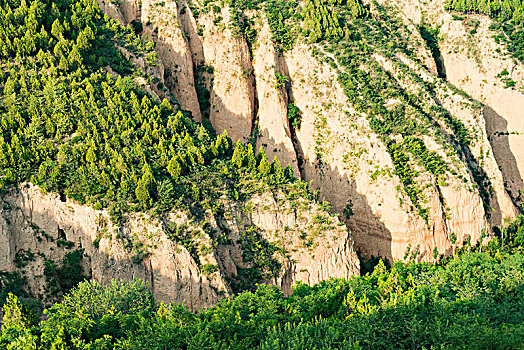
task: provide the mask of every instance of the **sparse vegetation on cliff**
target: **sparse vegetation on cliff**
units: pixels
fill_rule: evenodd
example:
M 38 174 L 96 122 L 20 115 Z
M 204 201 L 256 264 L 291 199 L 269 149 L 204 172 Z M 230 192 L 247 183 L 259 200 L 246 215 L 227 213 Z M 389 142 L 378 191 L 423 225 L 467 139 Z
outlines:
M 445 110 L 440 94 L 447 89 L 464 99 L 459 106 L 470 109 L 470 97 L 428 73 L 415 74 L 406 62 L 419 66 L 417 34 L 421 36 L 439 66 L 438 29 L 423 23 L 413 31 L 391 8 L 374 3 L 363 5 L 359 0 L 262 0 L 188 1 L 195 17 L 210 13 L 206 35 L 220 35 L 233 42 L 246 40 L 250 51 L 234 62 L 243 66 L 235 75 L 249 80 L 254 115 L 259 114 L 256 68 L 252 64 L 259 26 L 266 24 L 259 16 L 264 13 L 270 29 L 274 55 L 265 68 L 271 89 L 282 103 L 285 136 L 290 138 L 301 175 L 315 172 L 341 198 L 340 215 L 349 222 L 365 219 L 370 232 L 382 224 L 388 249 L 398 237 L 389 232 L 379 216 L 387 210 L 381 193 L 368 211 L 362 188 L 371 187 L 361 178 L 345 178 L 343 170 L 329 168 L 333 149 L 328 143 L 345 142 L 359 133 L 337 133 L 338 120 L 329 113 L 346 112 L 343 127 L 362 131 L 340 157 L 349 169 L 365 165 L 372 185 L 394 175 L 398 185 L 392 186 L 402 209 L 415 215 L 396 218 L 424 231 L 425 240 L 440 222 L 446 236 L 427 238 L 436 243 L 421 254 L 417 246 L 408 245 L 403 263 L 388 263 L 374 257 L 362 264 L 362 276 L 292 286 L 298 269 L 308 282 L 325 279 L 332 264 L 357 271 L 359 265 L 350 266 L 353 243 L 344 224 L 327 214 L 331 209 L 327 202 L 318 203 L 305 182 L 294 178 L 293 169 L 254 147 L 256 141 L 234 144 L 226 132 L 218 136 L 209 124 L 210 111 L 221 109 L 212 81 L 215 69 L 201 62 L 195 68 L 194 87 L 205 124 L 195 123 L 174 98 L 160 99 L 141 82 L 146 81 L 166 92 L 158 77 L 149 77 L 148 68 L 158 64 L 153 42 L 145 42 L 136 34 L 150 29 L 135 21 L 126 29 L 100 12 L 93 0 L 0 0 L 0 192 L 7 193 L 23 182 L 32 182 L 47 192 L 55 192 L 58 202 L 88 205 L 96 210 L 96 232 L 82 240 L 68 241 L 59 226 L 56 238 L 30 223 L 30 242 L 53 242 L 49 255 L 15 247 L 14 266 L 22 272 L 0 272 L 0 304 L 4 302 L 0 347 L 10 349 L 252 349 L 427 348 L 519 348 L 523 345 L 524 281 L 524 216 L 493 230 L 495 237 L 486 245 L 471 243 L 473 237 L 455 230 L 441 190 L 451 178 L 454 188 L 464 185 L 484 202 L 485 215 L 473 224 L 483 225 L 491 212 L 492 187 L 490 179 L 471 151 L 485 131 Z M 186 260 L 180 270 L 191 264 L 189 294 L 200 288 L 213 305 L 221 295 L 233 295 L 209 309 L 194 314 L 181 305 L 156 303 L 148 286 L 141 282 L 113 282 L 109 287 L 85 278 L 82 244 L 92 242 L 96 253 L 118 239 L 127 272 L 140 265 L 159 289 L 152 257 L 158 241 L 176 249 L 162 252 L 165 261 L 182 252 Z M 520 36 L 520 9 L 507 1 L 488 3 L 447 0 L 448 9 L 484 12 L 497 18 L 508 34 Z M 305 72 L 301 81 L 285 61 L 297 49 L 310 48 L 312 72 Z M 30 295 L 24 269 L 40 259 L 41 278 L 47 280 L 42 295 Z M 125 226 L 135 216 L 159 228 L 158 232 L 143 232 L 148 242 Z M 298 80 L 311 87 L 317 100 L 302 104 L 293 92 Z M 316 271 L 297 268 L 290 251 L 312 261 Z M 307 160 L 296 135 L 313 131 Z M 39 324 L 34 296 L 50 306 Z M 514 84 L 505 70 L 498 76 L 510 89 Z M 253 223 L 257 220 L 276 222 L 264 230 Z M 9 228 L 10 208 L 4 208 L 1 217 Z M 142 69 L 130 62 L 131 54 L 142 59 Z M 519 37 L 513 41 L 515 57 L 519 57 Z M 324 257 L 311 253 L 319 247 L 327 249 Z M 226 3 L 232 12 L 228 23 L 224 20 Z M 280 152 L 277 140 L 267 154 Z M 435 264 L 417 263 L 421 258 L 434 259 Z M 474 21 L 469 35 L 474 35 L 480 24 Z M 212 44 L 202 41 L 204 57 Z M 235 58 L 233 45 L 224 56 Z M 327 89 L 336 90 L 336 104 Z M 195 38 L 184 32 L 182 42 Z M 153 38 L 159 34 L 159 27 L 151 29 Z M 481 244 L 489 232 L 482 228 Z M 366 159 L 352 163 L 350 157 Z M 267 284 L 282 285 L 282 291 Z
M 521 61 L 524 61 L 524 9 L 521 1 L 504 0 L 488 1 L 466 0 L 445 0 L 445 9 L 451 11 L 456 11 L 468 14 L 480 13 L 490 16 L 494 21 L 492 29 L 500 30 L 500 34 L 495 37 L 495 40 L 506 44 L 508 50 L 512 56 Z

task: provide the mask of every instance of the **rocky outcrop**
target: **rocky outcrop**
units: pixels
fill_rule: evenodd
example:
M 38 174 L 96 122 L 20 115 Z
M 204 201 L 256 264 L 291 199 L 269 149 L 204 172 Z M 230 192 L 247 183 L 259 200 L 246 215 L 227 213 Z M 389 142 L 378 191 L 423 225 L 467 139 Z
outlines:
M 216 131 L 221 134 L 225 129 L 234 142 L 238 140 L 245 142 L 250 138 L 255 114 L 255 99 L 253 69 L 251 62 L 251 54 L 247 42 L 240 36 L 234 34 L 231 25 L 231 13 L 228 5 L 224 5 L 219 13 L 205 13 L 199 19 L 199 25 L 203 28 L 202 41 L 204 65 L 212 67 L 214 73 L 213 80 L 213 85 L 211 89 L 209 118 Z
M 118 7 L 107 0 L 99 0 L 100 8 L 110 16 L 125 26 L 134 22 L 139 23 L 142 28 L 142 35 L 155 42 L 160 64 L 163 68 L 161 74 L 153 74 L 158 80 L 154 87 L 161 87 L 165 85 L 178 101 L 182 109 L 191 112 L 194 119 L 199 122 L 203 121 L 195 88 L 192 56 L 185 35 L 178 22 L 179 8 L 177 2 L 155 1 L 144 1 L 124 0 Z
M 421 185 L 428 184 L 424 194 L 428 200 L 430 225 L 410 209 L 410 201 L 397 189 L 402 186 L 385 145 L 371 130 L 364 116 L 359 115 L 348 102 L 336 77 L 337 72 L 329 65 L 320 63 L 310 55 L 308 45 L 298 44 L 286 57 L 292 82 L 294 97 L 298 107 L 303 111 L 302 129 L 296 133 L 304 152 L 305 177 L 333 206 L 340 214 L 350 209 L 350 215 L 342 214 L 341 218 L 351 227 L 356 244 L 365 255 L 379 255 L 395 260 L 402 259 L 408 247 L 419 252 L 418 258 L 431 261 L 435 247 L 440 254 L 447 253 L 451 247 L 449 236 L 454 231 L 460 242 L 469 234 L 475 241 L 479 238 L 483 229 L 488 229 L 481 200 L 477 194 L 449 183 L 444 189 L 436 188 L 431 177 L 424 175 L 416 179 Z M 456 210 L 450 210 L 440 201 L 438 191 L 448 192 L 446 204 Z M 447 211 L 451 212 L 451 217 L 446 219 Z M 433 144 L 432 149 L 441 147 Z
M 253 62 L 254 74 L 256 82 L 256 90 L 259 108 L 258 109 L 258 124 L 257 149 L 264 148 L 270 160 L 277 156 L 284 165 L 291 165 L 294 171 L 295 176 L 300 177 L 300 172 L 298 167 L 297 154 L 292 141 L 290 128 L 287 116 L 288 108 L 290 101 L 286 84 L 279 85 L 276 77 L 278 73 L 286 77 L 288 73 L 285 64 L 285 59 L 277 51 L 271 41 L 271 32 L 265 18 L 261 15 L 264 19 L 258 31 L 257 39 L 253 56 Z
M 492 21 L 485 15 L 472 15 L 462 19 L 454 19 L 453 15 L 444 9 L 444 1 L 422 2 L 418 0 L 399 0 L 394 3 L 387 3 L 397 7 L 413 24 L 419 24 L 424 21 L 434 27 L 439 27 L 439 46 L 448 81 L 471 96 L 475 100 L 483 104 L 484 111 L 485 129 L 495 158 L 502 171 L 505 188 L 514 200 L 518 201 L 519 193 L 524 187 L 524 121 L 521 116 L 524 108 L 524 96 L 521 91 L 524 74 L 524 65 L 512 58 L 503 45 L 495 42 L 493 37 L 497 34 L 489 29 Z M 516 83 L 516 87 L 506 87 L 506 83 L 501 79 L 511 79 Z M 505 69 L 508 76 L 499 76 Z
M 428 113 L 431 106 L 441 108 L 460 121 L 474 137 L 470 145 L 458 151 L 449 145 L 453 132 L 442 120 L 437 126 L 447 139 L 432 133 L 423 137 L 424 145 L 444 158 L 453 170 L 443 179 L 437 179 L 418 164 L 416 180 L 422 190 L 428 216 L 426 220 L 416 213 L 410 200 L 402 190 L 402 185 L 384 141 L 372 132 L 365 115 L 358 114 L 348 101 L 338 81 L 339 70 L 321 57 L 335 59 L 316 46 L 317 55 L 312 54 L 312 46 L 299 38 L 293 49 L 284 54 L 277 51 L 271 40 L 271 32 L 263 11 L 242 14 L 247 18 L 252 18 L 258 36 L 252 46 L 239 34 L 227 4 L 214 10 L 199 8 L 197 17 L 185 1 L 178 1 L 177 24 L 183 29 L 194 67 L 212 67 L 213 74 L 206 73 L 205 81 L 210 92 L 209 118 L 218 133 L 227 130 L 232 139 L 246 141 L 253 137 L 257 140 L 257 148 L 263 147 L 270 158 L 277 156 L 284 165 L 291 165 L 296 175 L 306 181 L 333 205 L 333 209 L 351 229 L 357 246 L 366 255 L 381 255 L 393 260 L 403 259 L 407 250 L 417 251 L 417 259 L 432 261 L 435 252 L 446 254 L 452 251 L 451 236 L 455 235 L 459 244 L 469 238 L 474 243 L 494 225 L 500 225 L 503 218 L 516 216 L 515 202 L 522 185 L 519 157 L 520 121 L 517 114 L 522 96 L 516 91 L 504 89 L 495 76 L 511 61 L 498 60 L 492 39 L 477 40 L 479 48 L 475 49 L 464 22 L 454 21 L 443 9 L 443 2 L 422 3 L 417 0 L 401 0 L 389 5 L 399 7 L 398 15 L 405 25 L 398 28 L 415 57 L 410 58 L 400 55 L 396 57 L 373 56 L 374 62 L 395 79 L 398 86 L 418 96 L 420 91 Z M 432 57 L 435 53 L 425 44 L 420 33 L 420 24 L 431 26 L 442 25 L 441 67 Z M 292 128 L 287 117 L 290 102 L 303 112 L 300 128 Z M 474 99 L 470 99 L 436 76 L 439 70 L 447 74 L 449 81 L 470 93 Z M 482 22 L 478 28 L 481 38 L 490 38 L 486 23 Z M 515 81 L 519 79 L 519 66 L 507 66 Z M 431 92 L 424 86 L 426 82 L 437 87 Z M 277 76 L 284 77 L 290 81 L 277 80 Z M 485 104 L 480 109 L 477 100 Z
M 178 17 L 179 9 L 176 2 L 154 1 L 142 1 L 141 21 L 144 28 L 144 35 L 152 38 L 156 44 L 156 49 L 159 57 L 164 63 L 168 73 L 164 75 L 167 85 L 174 94 L 183 109 L 191 112 L 195 120 L 201 122 L 202 118 L 194 83 L 195 81 L 193 69 L 193 63 L 188 43 L 183 32 L 178 23 Z
M 169 240 L 157 221 L 138 216 L 131 219 L 122 229 L 112 225 L 108 213 L 70 202 L 62 202 L 58 194 L 44 194 L 35 186 L 25 183 L 19 190 L 15 190 L 2 197 L 4 208 L 1 213 L 2 220 L 1 231 L 2 247 L 8 247 L 8 252 L 0 262 L 0 270 L 7 271 L 14 270 L 15 257 L 22 251 L 29 251 L 35 254 L 35 260 L 30 262 L 23 270 L 27 278 L 29 289 L 33 295 L 46 295 L 45 261 L 53 260 L 58 263 L 62 260 L 65 254 L 74 249 L 82 249 L 84 254 L 84 272 L 94 279 L 106 283 L 114 279 L 130 280 L 140 278 L 149 285 L 155 296 L 161 301 L 183 303 L 195 310 L 212 305 L 217 301 L 219 292 L 227 293 L 227 289 L 220 276 L 208 278 L 201 273 L 197 264 L 185 248 Z M 74 248 L 60 248 L 66 242 L 73 242 Z
M 235 28 L 231 24 L 231 13 L 228 5 L 222 6 L 220 13 L 210 12 L 203 13 L 196 21 L 186 1 L 176 1 L 170 2 L 154 0 L 138 2 L 131 0 L 124 0 L 118 9 L 104 0 L 100 0 L 102 9 L 115 19 L 129 23 L 134 20 L 140 22 L 143 28 L 143 35 L 154 40 L 159 58 L 166 68 L 165 83 L 177 99 L 183 109 L 191 111 L 196 121 L 202 121 L 202 113 L 195 87 L 195 70 L 207 71 L 209 66 L 213 72 L 212 77 L 207 77 L 210 92 L 209 103 L 209 119 L 219 134 L 226 130 L 235 143 L 237 140 L 246 141 L 251 137 L 256 112 L 253 70 L 251 62 L 251 53 L 247 42 L 240 36 L 235 33 Z
M 452 251 L 451 236 L 454 232 L 458 242 L 463 242 L 469 236 L 472 242 L 478 241 L 484 232 L 489 232 L 492 225 L 500 225 L 502 217 L 515 217 L 516 210 L 504 188 L 504 183 L 485 131 L 481 110 L 474 102 L 455 92 L 418 64 L 404 57 L 392 58 L 376 56 L 375 60 L 383 69 L 389 72 L 405 90 L 417 93 L 425 88 L 415 83 L 421 79 L 438 86 L 436 99 L 427 92 L 423 100 L 428 112 L 432 105 L 442 104 L 445 109 L 464 123 L 475 139 L 462 156 L 448 152 L 450 148 L 433 136 L 424 138 L 424 142 L 428 148 L 435 151 L 454 167 L 455 175 L 448 175 L 442 184 L 420 167 L 416 183 L 423 189 L 429 216 L 428 223 L 409 208 L 413 205 L 399 190 L 401 183 L 394 171 L 395 168 L 383 142 L 371 131 L 365 117 L 354 110 L 347 100 L 337 80 L 337 71 L 327 64 L 318 62 L 311 54 L 308 45 L 299 44 L 285 57 L 292 81 L 293 94 L 297 105 L 303 112 L 302 129 L 296 133 L 304 154 L 304 178 L 314 186 L 334 207 L 337 212 L 343 213 L 350 207 L 351 216 L 341 215 L 351 229 L 357 246 L 365 255 L 378 254 L 394 260 L 403 259 L 407 250 L 418 251 L 417 259 L 432 260 L 435 248 L 439 254 L 448 254 Z M 494 192 L 489 200 L 494 212 L 485 212 L 483 199 L 478 190 L 473 172 L 478 170 L 486 173 Z M 417 79 L 406 76 L 406 71 L 410 71 Z M 439 127 L 451 133 L 443 123 Z
M 219 217 L 206 213 L 210 227 L 202 226 L 182 211 L 175 211 L 162 218 L 156 219 L 143 214 L 130 215 L 121 228 L 112 223 L 108 213 L 71 202 L 57 194 L 45 194 L 37 187 L 27 183 L 3 195 L 0 216 L 0 246 L 5 247 L 0 254 L 0 271 L 22 270 L 33 295 L 48 295 L 48 282 L 45 271 L 46 261 L 60 262 L 68 252 L 79 249 L 83 251 L 85 274 L 104 283 L 117 279 L 131 280 L 138 277 L 147 283 L 159 301 L 182 303 L 195 310 L 214 305 L 220 297 L 231 295 L 230 283 L 236 279 L 240 269 L 253 267 L 253 262 L 245 258 L 243 253 L 248 247 L 241 245 L 249 243 L 243 235 L 247 228 L 255 229 L 261 241 L 266 241 L 278 248 L 280 253 L 266 257 L 282 266 L 275 276 L 264 282 L 279 285 L 287 294 L 298 280 L 313 284 L 331 277 L 347 278 L 359 272 L 359 263 L 347 228 L 336 219 L 305 198 L 291 203 L 283 194 L 264 193 L 244 202 L 225 202 L 226 213 Z M 197 253 L 190 251 L 172 235 L 177 229 L 192 240 Z M 20 256 L 31 256 L 21 260 Z

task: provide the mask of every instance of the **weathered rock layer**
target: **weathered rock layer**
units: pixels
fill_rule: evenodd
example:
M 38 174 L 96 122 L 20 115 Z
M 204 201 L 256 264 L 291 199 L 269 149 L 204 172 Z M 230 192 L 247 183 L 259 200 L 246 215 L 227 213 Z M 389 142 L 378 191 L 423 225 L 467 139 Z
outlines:
M 271 31 L 263 13 L 243 14 L 254 19 L 258 37 L 252 46 L 235 31 L 230 9 L 224 5 L 218 12 L 202 9 L 195 15 L 186 1 L 178 1 L 171 22 L 162 25 L 148 24 L 158 29 L 158 37 L 169 28 L 184 31 L 175 45 L 184 57 L 192 57 L 192 62 L 176 60 L 160 49 L 159 54 L 165 65 L 176 63 L 180 72 L 188 72 L 196 67 L 211 66 L 214 72 L 212 79 L 206 77 L 210 95 L 209 119 L 218 132 L 226 131 L 235 140 L 256 140 L 270 157 L 278 156 L 284 165 L 291 165 L 295 173 L 307 182 L 332 204 L 334 209 L 352 230 L 357 247 L 366 255 L 381 255 L 394 260 L 403 259 L 407 250 L 417 251 L 417 259 L 432 260 L 435 253 L 448 255 L 453 245 L 451 236 L 456 236 L 459 244 L 469 238 L 474 243 L 494 225 L 499 225 L 504 217 L 513 217 L 516 213 L 514 202 L 522 185 L 522 138 L 521 118 L 517 117 L 523 95 L 507 89 L 493 81 L 493 76 L 510 62 L 490 56 L 492 63 L 481 69 L 476 58 L 465 52 L 466 42 L 452 37 L 467 34 L 443 9 L 443 1 L 428 4 L 405 0 L 387 6 L 398 6 L 400 18 L 407 24 L 405 30 L 416 49 L 417 62 L 403 57 L 373 57 L 377 63 L 397 80 L 399 86 L 414 93 L 425 89 L 416 82 L 421 79 L 437 86 L 434 97 L 426 91 L 424 101 L 429 106 L 438 105 L 462 122 L 475 139 L 463 156 L 450 156 L 449 148 L 432 137 L 424 137 L 424 143 L 453 165 L 455 176 L 448 175 L 443 183 L 422 170 L 417 180 L 422 186 L 429 218 L 427 222 L 411 209 L 414 204 L 399 190 L 401 183 L 386 145 L 371 130 L 366 117 L 357 113 L 348 101 L 338 81 L 339 70 L 312 55 L 311 45 L 298 40 L 293 49 L 282 55 L 271 42 Z M 417 26 L 424 21 L 431 21 L 442 25 L 441 32 L 445 38 L 441 51 L 446 73 L 449 81 L 470 93 L 476 100 L 470 100 L 436 77 L 437 65 L 421 37 Z M 483 38 L 479 50 L 481 63 L 494 49 L 494 44 L 484 22 L 479 30 Z M 287 118 L 289 102 L 302 110 L 301 128 L 293 130 Z M 477 173 L 484 173 L 491 189 L 490 198 L 482 198 L 477 186 Z M 106 10 L 112 16 L 130 21 L 129 15 L 124 15 L 134 3 L 124 1 L 120 11 L 110 8 Z M 178 89 L 194 91 L 194 84 L 187 73 L 178 83 Z M 154 2 L 142 3 L 142 9 L 175 5 Z M 411 71 L 411 78 L 403 75 L 406 68 Z M 486 104 L 479 110 L 477 100 Z M 520 74 L 517 66 L 509 70 Z M 446 125 L 439 125 L 447 133 Z M 146 24 L 143 9 L 142 22 Z M 196 108 L 193 101 L 190 111 Z
M 237 278 L 240 269 L 253 268 L 253 261 L 244 257 L 245 244 L 249 244 L 242 235 L 247 229 L 256 230 L 261 241 L 267 241 L 282 253 L 266 257 L 282 266 L 272 277 L 262 282 L 276 284 L 288 294 L 296 281 L 314 284 L 331 277 L 347 278 L 359 272 L 359 263 L 348 229 L 336 219 L 307 200 L 296 201 L 299 211 L 281 194 L 268 193 L 256 196 L 245 202 L 226 202 L 227 214 L 220 218 L 207 213 L 209 226 L 205 229 L 184 212 L 175 211 L 160 219 L 154 219 L 143 214 L 129 216 L 122 228 L 112 224 L 108 213 L 64 200 L 57 194 L 45 194 L 37 187 L 27 183 L 3 195 L 0 216 L 0 246 L 4 248 L 0 256 L 0 271 L 23 271 L 31 294 L 54 298 L 49 292 L 45 269 L 46 261 L 60 262 L 69 251 L 81 250 L 84 256 L 83 265 L 85 275 L 106 283 L 114 279 L 131 280 L 138 277 L 148 283 L 158 301 L 183 303 L 195 310 L 214 305 L 220 297 L 232 295 L 230 283 Z M 197 255 L 191 254 L 181 242 L 171 237 L 176 228 L 190 234 L 197 248 Z M 214 232 L 215 237 L 227 237 L 215 246 L 209 232 Z M 24 266 L 18 264 L 23 255 L 32 257 L 24 260 Z

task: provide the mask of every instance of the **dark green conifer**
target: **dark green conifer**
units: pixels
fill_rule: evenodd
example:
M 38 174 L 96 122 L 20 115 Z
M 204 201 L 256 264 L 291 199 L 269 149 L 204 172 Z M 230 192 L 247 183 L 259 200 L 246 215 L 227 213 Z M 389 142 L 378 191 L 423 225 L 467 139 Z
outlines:
M 240 140 L 238 140 L 235 147 L 232 158 L 232 162 L 237 168 L 241 168 L 243 165 L 243 163 L 245 155 L 245 150 L 243 145 Z
M 274 160 L 271 167 L 272 175 L 273 180 L 277 183 L 281 183 L 285 180 L 285 176 L 284 171 L 280 162 L 277 156 L 275 156 Z
M 258 167 L 258 172 L 262 177 L 268 176 L 271 172 L 271 167 L 264 149 L 261 148 L 259 152 L 260 161 Z
M 176 179 L 181 175 L 182 169 L 175 156 L 173 157 L 172 157 L 168 164 L 168 166 L 167 168 L 169 173 L 172 177 Z

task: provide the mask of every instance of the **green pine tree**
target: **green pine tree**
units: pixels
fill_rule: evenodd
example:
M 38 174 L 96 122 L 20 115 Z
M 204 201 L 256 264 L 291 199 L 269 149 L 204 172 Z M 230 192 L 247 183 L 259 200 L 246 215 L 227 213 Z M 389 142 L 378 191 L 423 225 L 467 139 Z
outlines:
M 22 330 L 30 327 L 33 319 L 29 311 L 18 299 L 13 293 L 9 293 L 5 303 L 2 309 L 3 315 L 3 320 L 1 328 L 2 335 L 6 333 L 9 329 L 13 329 Z
M 173 178 L 177 179 L 181 174 L 182 169 L 175 156 L 173 157 L 172 157 L 168 164 L 168 166 L 167 168 L 169 173 Z
M 287 165 L 284 170 L 284 174 L 286 179 L 293 179 L 294 175 L 294 172 L 291 166 L 289 165 Z
M 281 183 L 285 180 L 285 176 L 284 171 L 280 162 L 277 157 L 276 155 L 272 164 L 272 169 L 271 169 L 275 183 Z
M 148 188 L 142 179 L 138 182 L 137 188 L 136 186 L 135 193 L 136 197 L 142 206 L 147 209 L 148 208 L 152 206 L 153 202 L 151 195 Z
M 245 150 L 243 144 L 238 140 L 235 147 L 232 158 L 232 162 L 237 168 L 241 168 L 242 167 L 245 154 Z
M 271 167 L 264 149 L 261 148 L 259 152 L 260 161 L 258 167 L 258 172 L 260 175 L 264 177 L 269 175 L 271 171 Z
M 143 166 L 142 171 L 142 178 L 141 180 L 148 189 L 148 190 L 152 190 L 156 184 L 156 180 L 154 176 L 153 172 L 150 166 L 147 163 Z
M 247 162 L 247 166 L 249 170 L 255 170 L 256 168 L 256 163 L 257 163 L 253 148 L 252 144 L 248 144 L 247 149 L 246 156 Z

